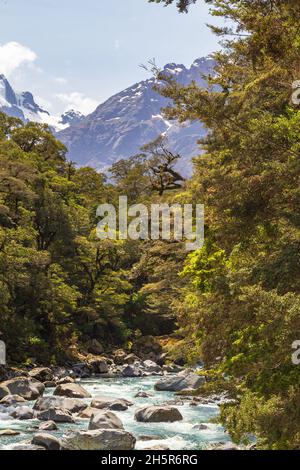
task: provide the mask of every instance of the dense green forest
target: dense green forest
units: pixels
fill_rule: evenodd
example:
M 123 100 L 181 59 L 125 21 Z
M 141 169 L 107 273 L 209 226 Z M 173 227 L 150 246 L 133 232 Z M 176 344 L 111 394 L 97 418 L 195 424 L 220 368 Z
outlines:
M 91 340 L 96 339 L 108 350 L 120 345 L 126 346 L 141 335 L 171 333 L 174 328 L 174 316 L 170 303 L 174 291 L 180 282 L 177 272 L 184 259 L 184 250 L 179 243 L 148 242 L 143 244 L 136 241 L 108 240 L 100 241 L 96 234 L 96 210 L 99 204 L 108 202 L 118 206 L 119 195 L 127 194 L 129 202 L 145 201 L 152 195 L 160 201 L 169 183 L 163 186 L 163 192 L 150 171 L 166 158 L 159 142 L 145 148 L 144 153 L 126 161 L 120 161 L 111 168 L 112 182 L 106 182 L 104 177 L 91 168 L 75 169 L 74 165 L 66 160 L 66 149 L 51 133 L 46 126 L 32 123 L 25 125 L 19 120 L 0 114 L 0 160 L 1 164 L 0 213 L 1 221 L 0 234 L 0 302 L 1 306 L 0 331 L 6 342 L 9 359 L 14 362 L 60 362 L 66 359 L 78 359 L 80 352 L 88 353 Z
M 183 87 L 157 71 L 160 81 L 160 92 L 175 104 L 164 111 L 168 119 L 198 120 L 205 124 L 209 133 L 201 143 L 204 154 L 194 159 L 194 173 L 189 181 L 170 180 L 170 170 L 177 157 L 170 162 L 164 141 L 158 140 L 142 149 L 141 154 L 112 165 L 110 180 L 90 168 L 77 168 L 65 158 L 67 150 L 45 126 L 30 123 L 25 125 L 16 119 L 0 114 L 0 332 L 6 342 L 10 361 L 14 363 L 60 363 L 88 352 L 92 339 L 99 340 L 107 351 L 121 345 L 128 348 L 141 335 L 172 335 L 171 351 L 187 361 L 204 360 L 207 383 L 199 392 L 208 394 L 227 389 L 235 401 L 223 407 L 220 419 L 236 441 L 245 441 L 250 434 L 258 436 L 258 447 L 274 449 L 300 449 L 300 368 L 292 363 L 292 343 L 300 338 L 300 109 L 291 102 L 293 82 L 300 80 L 300 10 L 298 0 L 207 0 L 213 15 L 228 19 L 228 27 L 212 29 L 222 40 L 222 51 L 215 53 L 216 74 L 208 78 L 210 86 L 209 90 L 193 85 Z M 109 240 L 101 241 L 96 236 L 96 207 L 104 201 L 118 205 L 118 196 L 127 193 L 130 203 L 177 202 L 206 204 L 206 239 L 203 249 L 188 254 L 180 242 Z M 180 0 L 176 7 L 184 13 L 195 0 Z M 173 0 L 150 0 L 171 5 Z
M 300 370 L 291 361 L 292 344 L 300 335 L 300 110 L 291 101 L 293 84 L 300 77 L 300 9 L 298 0 L 208 0 L 213 14 L 228 19 L 228 27 L 212 29 L 221 38 L 223 49 L 214 56 L 217 62 L 216 77 L 211 78 L 211 85 L 220 87 L 209 92 L 193 86 L 182 88 L 170 80 L 161 93 L 174 100 L 175 106 L 165 111 L 168 117 L 197 120 L 205 123 L 210 133 L 202 144 L 206 155 L 195 160 L 195 172 L 188 189 L 194 200 L 205 202 L 207 227 L 205 248 L 189 255 L 182 273 L 186 283 L 182 290 L 182 299 L 178 306 L 180 324 L 189 340 L 187 347 L 191 354 L 200 354 L 215 380 L 207 386 L 213 390 L 217 385 L 231 389 L 238 400 L 238 406 L 223 407 L 221 419 L 237 441 L 251 433 L 259 435 L 262 448 L 300 449 Z M 194 1 L 183 0 L 176 3 L 180 11 L 185 11 Z M 164 0 L 165 5 L 172 4 L 173 0 Z

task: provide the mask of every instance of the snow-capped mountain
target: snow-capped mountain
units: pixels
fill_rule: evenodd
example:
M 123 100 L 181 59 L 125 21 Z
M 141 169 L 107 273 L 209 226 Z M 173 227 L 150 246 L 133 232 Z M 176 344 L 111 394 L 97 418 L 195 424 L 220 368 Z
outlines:
M 84 117 L 84 115 L 78 111 L 75 111 L 74 109 L 70 109 L 72 110 L 67 111 L 63 114 L 62 115 L 60 120 L 60 124 L 67 126 L 73 125 L 79 123 Z
M 9 82 L 4 75 L 0 75 L 0 110 L 10 116 L 18 118 L 25 122 L 31 121 L 35 122 L 48 124 L 55 132 L 65 129 L 71 125 L 79 122 L 83 116 L 82 114 L 73 110 L 68 111 L 61 116 L 54 116 L 37 104 L 32 94 L 28 91 L 19 93 L 15 92 Z
M 107 168 L 115 161 L 121 158 L 126 158 L 139 152 L 140 147 L 153 140 L 163 133 L 168 137 L 170 149 L 182 155 L 180 166 L 187 173 L 187 168 L 191 166 L 191 157 L 199 154 L 199 148 L 196 141 L 204 135 L 204 130 L 200 123 L 192 123 L 181 125 L 176 122 L 169 122 L 161 115 L 161 108 L 167 105 L 170 101 L 161 96 L 153 90 L 156 78 L 149 79 L 136 84 L 113 96 L 99 106 L 92 114 L 80 119 L 77 123 L 58 133 L 58 137 L 69 148 L 69 158 L 81 165 L 89 165 L 99 169 Z M 173 63 L 167 64 L 164 69 L 165 73 L 171 74 L 179 82 L 186 85 L 194 81 L 204 86 L 206 85 L 203 75 L 207 75 L 212 72 L 214 64 L 213 60 L 208 58 L 202 58 L 195 61 L 190 68 Z
M 80 165 L 88 165 L 100 170 L 106 169 L 114 162 L 122 158 L 127 158 L 138 153 L 141 147 L 163 134 L 167 137 L 170 150 L 183 156 L 177 167 L 185 174 L 189 174 L 191 167 L 191 158 L 199 153 L 197 142 L 206 132 L 200 123 L 186 123 L 182 125 L 175 121 L 171 122 L 165 119 L 161 112 L 162 108 L 172 103 L 152 89 L 156 81 L 154 77 L 136 84 L 113 96 L 97 107 L 95 111 L 87 116 L 73 110 L 67 111 L 61 116 L 54 116 L 39 106 L 30 92 L 16 93 L 4 75 L 0 75 L 0 110 L 11 116 L 17 117 L 26 122 L 31 121 L 48 124 L 69 150 L 68 158 Z M 199 58 L 189 68 L 173 63 L 167 64 L 164 68 L 164 72 L 171 75 L 179 82 L 186 85 L 194 81 L 201 85 L 206 86 L 204 77 L 213 72 L 214 62 L 211 58 Z

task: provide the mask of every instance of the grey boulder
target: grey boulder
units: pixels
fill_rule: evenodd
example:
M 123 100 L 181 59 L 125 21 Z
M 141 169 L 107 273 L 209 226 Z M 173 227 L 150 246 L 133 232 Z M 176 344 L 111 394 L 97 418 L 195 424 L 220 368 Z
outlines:
M 40 382 L 33 378 L 21 377 L 17 377 L 6 381 L 0 385 L 8 388 L 9 394 L 14 395 L 18 395 L 27 400 L 33 400 L 37 398 L 42 395 L 45 389 L 44 385 Z
M 91 396 L 81 385 L 74 383 L 67 383 L 59 385 L 58 385 L 54 391 L 54 396 L 61 396 L 71 398 L 91 398 Z
M 24 403 L 27 401 L 22 397 L 21 397 L 18 395 L 8 395 L 6 396 L 0 400 L 0 404 L 6 406 L 10 406 L 19 403 Z
M 43 397 L 38 399 L 34 405 L 34 409 L 38 411 L 43 411 L 47 410 L 51 408 L 57 408 L 69 411 L 69 412 L 74 413 L 80 412 L 88 406 L 85 402 L 79 399 L 51 396 L 49 397 Z
M 91 416 L 91 418 L 89 424 L 89 430 L 104 429 L 124 429 L 122 421 L 113 413 L 109 411 L 99 411 L 99 412 Z
M 181 421 L 183 418 L 181 414 L 177 408 L 169 406 L 149 406 L 136 411 L 135 416 L 136 421 L 141 422 L 172 422 Z
M 19 406 L 11 413 L 12 417 L 19 420 L 28 420 L 33 419 L 34 415 L 34 413 L 32 409 L 30 407 L 26 406 Z
M 54 377 L 54 375 L 51 369 L 46 367 L 38 367 L 33 369 L 29 372 L 29 376 L 43 383 L 48 381 L 52 381 Z
M 37 418 L 42 421 L 52 421 L 62 423 L 74 423 L 75 421 L 70 412 L 64 409 L 52 408 L 49 409 L 44 411 L 37 412 Z
M 128 407 L 133 406 L 133 403 L 128 400 L 124 399 L 112 399 L 105 397 L 97 397 L 92 401 L 91 406 L 92 408 L 103 409 L 108 409 L 116 411 L 124 411 L 128 409 Z
M 129 378 L 139 377 L 142 375 L 142 371 L 138 368 L 133 365 L 126 365 L 122 371 L 122 376 L 125 377 L 131 377 Z
M 55 422 L 53 421 L 46 421 L 39 426 L 39 430 L 42 431 L 56 431 L 58 428 Z
M 112 451 L 125 450 L 133 450 L 135 445 L 136 440 L 132 434 L 123 430 L 113 429 L 97 429 L 99 430 L 80 431 L 72 432 L 65 435 L 62 440 L 62 447 L 67 450 L 108 450 Z
M 37 433 L 33 438 L 31 442 L 34 445 L 43 447 L 47 450 L 60 450 L 61 446 L 60 441 L 55 437 L 49 434 L 45 433 Z
M 185 376 L 183 375 L 178 375 L 162 379 L 155 384 L 155 389 L 158 391 L 173 391 L 175 392 L 185 390 L 195 390 L 205 383 L 205 378 L 198 375 L 194 373 L 191 373 Z

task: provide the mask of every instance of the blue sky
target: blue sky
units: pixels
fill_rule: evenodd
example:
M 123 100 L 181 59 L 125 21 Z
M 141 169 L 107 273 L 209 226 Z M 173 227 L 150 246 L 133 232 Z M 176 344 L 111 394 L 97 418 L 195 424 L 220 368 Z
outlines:
M 39 101 L 54 113 L 60 113 L 70 107 L 77 107 L 86 113 L 110 96 L 132 84 L 148 77 L 147 73 L 138 66 L 142 63 L 146 63 L 148 59 L 155 58 L 157 63 L 162 66 L 169 62 L 183 63 L 188 66 L 197 58 L 208 54 L 218 48 L 217 40 L 206 26 L 206 22 L 217 22 L 209 16 L 208 6 L 201 0 L 196 5 L 192 6 L 188 15 L 178 13 L 174 6 L 166 8 L 160 5 L 150 4 L 143 0 L 0 0 L 0 72 L 5 73 L 13 85 L 19 90 L 31 90 Z

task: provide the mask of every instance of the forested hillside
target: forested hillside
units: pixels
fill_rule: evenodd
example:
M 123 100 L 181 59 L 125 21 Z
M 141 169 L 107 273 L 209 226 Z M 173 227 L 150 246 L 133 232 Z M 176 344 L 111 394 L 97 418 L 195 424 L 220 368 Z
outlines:
M 140 159 L 120 162 L 111 169 L 114 184 L 106 183 L 104 177 L 91 168 L 75 169 L 65 158 L 66 148 L 55 139 L 46 126 L 32 123 L 25 125 L 19 120 L 0 114 L 0 159 L 1 165 L 0 210 L 1 222 L 0 235 L 0 303 L 1 307 L 0 331 L 6 342 L 9 360 L 16 363 L 26 362 L 54 363 L 77 358 L 79 353 L 87 353 L 91 340 L 99 340 L 108 351 L 119 345 L 124 346 L 142 334 L 161 334 L 173 332 L 174 316 L 170 307 L 174 290 L 179 282 L 177 271 L 183 260 L 183 249 L 176 243 L 148 242 L 142 245 L 134 241 L 99 240 L 96 235 L 96 207 L 103 202 L 111 202 L 117 206 L 119 194 L 127 194 L 130 202 L 137 202 L 158 194 L 151 186 L 146 166 Z
M 232 390 L 239 404 L 223 408 L 222 421 L 237 440 L 245 438 L 251 433 L 259 436 L 262 448 L 300 448 L 299 424 L 300 420 L 300 368 L 292 363 L 292 343 L 300 338 L 300 191 L 300 109 L 292 103 L 293 83 L 300 78 L 300 10 L 298 0 L 209 0 L 213 15 L 229 19 L 228 28 L 212 28 L 222 39 L 223 51 L 215 54 L 217 77 L 210 82 L 221 87 L 220 92 L 209 93 L 195 86 L 183 88 L 170 80 L 162 91 L 163 95 L 175 100 L 175 107 L 166 110 L 167 117 L 201 120 L 211 132 L 204 142 L 205 155 L 195 161 L 195 171 L 188 190 L 193 200 L 205 202 L 207 227 L 205 248 L 189 255 L 182 273 L 186 283 L 182 291 L 182 299 L 178 304 L 179 323 L 188 340 L 186 347 L 190 355 L 201 355 L 216 381 L 207 388 L 224 387 Z M 194 1 L 183 0 L 176 3 L 181 11 L 185 11 Z M 156 1 L 160 3 L 171 4 L 173 0 Z

